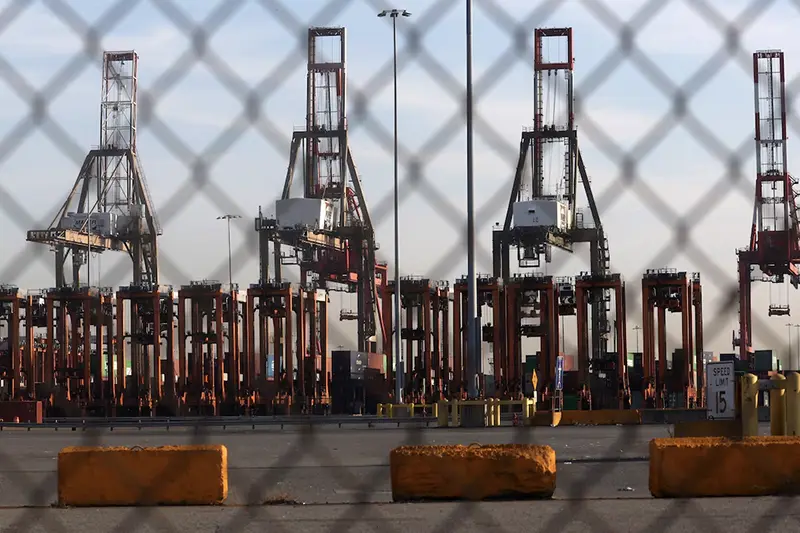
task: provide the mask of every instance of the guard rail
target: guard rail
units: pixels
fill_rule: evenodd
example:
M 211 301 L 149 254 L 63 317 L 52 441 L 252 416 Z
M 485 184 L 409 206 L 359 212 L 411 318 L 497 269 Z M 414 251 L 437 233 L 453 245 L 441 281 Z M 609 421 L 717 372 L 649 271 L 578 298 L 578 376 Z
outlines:
M 165 417 L 115 418 L 49 418 L 40 423 L 26 423 L 0 422 L 0 431 L 11 428 L 18 429 L 52 429 L 56 430 L 99 429 L 131 428 L 144 429 L 196 428 L 213 429 L 270 427 L 299 426 L 336 426 L 340 428 L 344 425 L 365 425 L 369 427 L 380 425 L 422 424 L 429 426 L 437 421 L 435 417 L 380 418 L 373 416 L 357 416 L 343 417 L 317 416 L 271 417 L 181 417 L 169 418 Z

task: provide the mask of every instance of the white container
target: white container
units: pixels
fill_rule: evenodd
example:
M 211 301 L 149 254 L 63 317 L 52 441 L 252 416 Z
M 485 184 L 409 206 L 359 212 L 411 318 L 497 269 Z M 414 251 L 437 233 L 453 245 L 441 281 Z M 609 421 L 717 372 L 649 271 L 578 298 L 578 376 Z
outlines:
M 117 218 L 116 214 L 110 213 L 96 213 L 92 214 L 88 225 L 86 222 L 89 217 L 86 213 L 69 213 L 61 220 L 60 227 L 63 229 L 69 229 L 77 231 L 90 232 L 93 234 L 107 236 L 115 234 L 117 229 Z
M 324 229 L 329 230 L 333 228 L 335 216 L 334 202 L 330 200 L 301 198 L 282 199 L 276 202 L 276 218 L 279 226 L 283 228 L 306 228 L 314 230 Z
M 554 200 L 548 200 L 540 199 L 536 200 L 520 201 L 515 203 L 513 207 L 513 218 L 515 227 L 555 227 L 561 230 L 565 230 L 569 229 L 570 218 L 570 210 L 568 204 Z

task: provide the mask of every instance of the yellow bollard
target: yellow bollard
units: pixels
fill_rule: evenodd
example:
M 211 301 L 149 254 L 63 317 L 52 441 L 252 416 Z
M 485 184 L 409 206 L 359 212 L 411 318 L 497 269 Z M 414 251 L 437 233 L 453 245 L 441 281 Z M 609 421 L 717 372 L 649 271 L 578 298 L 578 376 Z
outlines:
M 525 397 L 522 401 L 522 409 L 523 423 L 526 427 L 532 425 L 533 415 L 533 399 Z
M 776 436 L 782 436 L 786 434 L 786 426 L 785 391 L 782 387 L 778 389 L 771 389 L 769 393 L 770 413 L 770 427 L 771 435 Z M 775 374 L 770 379 L 773 386 L 786 386 L 786 377 L 780 374 Z
M 452 403 L 451 414 L 452 423 L 453 427 L 460 427 L 459 418 L 459 403 L 458 399 L 454 399 Z
M 436 411 L 437 421 L 439 427 L 448 427 L 449 421 L 448 402 L 444 399 L 437 401 L 436 407 Z
M 499 407 L 499 400 L 495 398 L 491 398 L 488 407 L 490 410 L 490 417 L 491 423 L 490 425 L 494 427 L 499 425 L 499 419 L 497 411 Z
M 501 400 L 496 398 L 495 403 L 495 416 L 496 426 L 500 427 L 501 423 Z
M 755 375 L 747 373 L 741 379 L 742 401 L 741 411 L 742 431 L 743 436 L 758 436 L 759 432 L 758 427 L 758 412 L 757 408 L 758 390 L 758 379 Z
M 383 417 L 383 412 L 384 408 L 383 404 L 379 403 L 378 405 L 377 403 L 377 417 Z
M 393 418 L 393 404 L 387 404 L 386 406 L 388 419 L 389 418 Z
M 791 436 L 795 436 L 800 435 L 800 375 L 796 372 L 791 372 L 787 377 L 787 385 L 785 398 L 786 408 L 786 435 Z

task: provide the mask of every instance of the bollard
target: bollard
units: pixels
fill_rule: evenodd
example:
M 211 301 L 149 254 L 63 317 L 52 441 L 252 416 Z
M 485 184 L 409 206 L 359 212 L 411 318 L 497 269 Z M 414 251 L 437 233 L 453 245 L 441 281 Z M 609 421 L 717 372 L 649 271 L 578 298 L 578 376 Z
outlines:
M 742 403 L 741 411 L 742 431 L 742 436 L 758 436 L 758 412 L 757 408 L 758 390 L 758 378 L 754 375 L 748 373 L 741 377 Z
M 412 418 L 414 417 L 415 409 L 415 405 L 414 403 L 410 403 L 403 407 L 407 407 L 408 411 L 408 415 L 411 419 Z
M 786 436 L 795 436 L 800 435 L 800 375 L 796 372 L 791 372 L 787 377 L 787 385 L 785 399 L 786 411 L 785 409 L 786 421 Z
M 379 403 L 378 405 L 377 403 L 377 417 L 381 418 L 382 416 L 383 418 L 384 410 L 384 404 Z
M 389 418 L 393 418 L 393 404 L 386 404 L 387 416 Z
M 458 399 L 453 399 L 451 411 L 452 423 L 453 427 L 459 427 L 459 403 Z
M 488 408 L 490 412 L 490 426 L 494 427 L 499 425 L 499 418 L 497 410 L 499 409 L 499 399 L 493 398 L 489 400 Z
M 786 427 L 785 390 L 782 388 L 774 388 L 769 390 L 770 416 L 770 430 L 772 436 L 781 436 L 786 435 Z M 775 374 L 770 379 L 772 386 L 786 386 L 786 377 L 780 374 Z
M 439 427 L 448 427 L 449 421 L 448 404 L 447 400 L 442 399 L 437 402 L 437 419 Z
M 495 418 L 496 426 L 500 427 L 501 423 L 501 400 L 496 398 L 495 403 Z
M 531 412 L 532 410 L 532 400 L 526 397 L 522 399 L 522 411 L 523 425 L 528 426 L 532 425 L 532 421 L 533 417 Z
M 437 402 L 432 404 L 432 416 L 438 419 L 439 403 Z

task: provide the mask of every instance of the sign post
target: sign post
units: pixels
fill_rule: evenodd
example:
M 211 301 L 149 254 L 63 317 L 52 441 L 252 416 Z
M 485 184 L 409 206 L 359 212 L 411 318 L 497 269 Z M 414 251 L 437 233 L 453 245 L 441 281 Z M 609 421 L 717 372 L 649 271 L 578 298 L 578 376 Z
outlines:
M 722 362 L 710 362 L 706 364 L 706 377 L 707 393 L 706 398 L 708 417 L 711 420 L 734 419 L 736 415 L 735 394 L 735 374 L 733 361 L 724 361 Z
M 556 361 L 555 384 L 552 405 L 552 410 L 555 412 L 561 411 L 563 406 L 563 386 L 564 364 L 564 356 L 558 356 Z
M 556 380 L 555 387 L 556 391 L 562 391 L 563 389 L 564 362 L 564 356 L 558 356 L 556 360 Z

